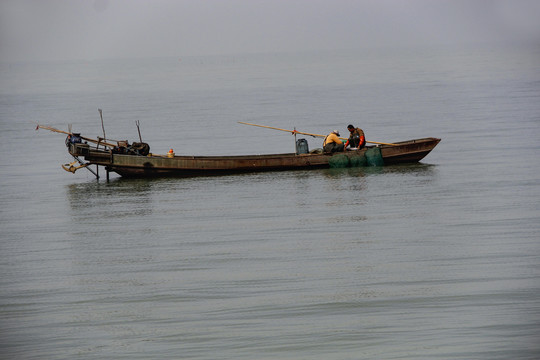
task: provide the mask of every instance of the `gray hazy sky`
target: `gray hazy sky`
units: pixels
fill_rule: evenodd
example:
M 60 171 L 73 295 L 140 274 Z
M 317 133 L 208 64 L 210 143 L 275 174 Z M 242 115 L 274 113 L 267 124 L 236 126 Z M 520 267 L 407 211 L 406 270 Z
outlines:
M 449 46 L 482 43 L 501 43 L 526 42 L 540 46 L 540 0 L 0 0 L 0 61 L 13 61 L 91 59 L 126 57 L 183 56 L 201 55 L 368 48 L 406 46 Z

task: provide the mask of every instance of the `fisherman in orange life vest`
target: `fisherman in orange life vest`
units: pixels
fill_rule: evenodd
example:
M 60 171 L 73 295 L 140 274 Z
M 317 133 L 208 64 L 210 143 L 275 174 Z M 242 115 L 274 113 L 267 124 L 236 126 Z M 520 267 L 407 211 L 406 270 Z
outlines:
M 360 149 L 364 148 L 366 143 L 365 136 L 363 130 L 359 128 L 355 128 L 354 126 L 350 124 L 347 128 L 349 130 L 350 134 L 350 135 L 344 147 L 346 149 L 349 144 L 351 148 L 355 148 Z
M 339 139 L 339 134 L 338 130 L 335 130 L 327 136 L 326 137 L 323 143 L 323 148 L 325 153 L 329 153 L 340 152 L 344 151 L 344 146 L 343 142 Z

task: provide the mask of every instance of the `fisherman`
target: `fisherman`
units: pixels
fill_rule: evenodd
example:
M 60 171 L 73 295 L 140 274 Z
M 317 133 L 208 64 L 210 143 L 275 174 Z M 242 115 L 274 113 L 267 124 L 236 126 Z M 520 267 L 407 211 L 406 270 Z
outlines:
M 349 144 L 351 149 L 357 148 L 355 149 L 360 149 L 364 148 L 366 143 L 365 136 L 363 130 L 359 128 L 355 128 L 351 123 L 347 127 L 350 133 L 350 135 L 344 147 L 346 149 Z
M 340 135 L 338 130 L 335 130 L 326 136 L 324 141 L 323 144 L 323 148 L 325 153 L 329 153 L 340 152 L 344 151 L 344 144 L 339 138 Z

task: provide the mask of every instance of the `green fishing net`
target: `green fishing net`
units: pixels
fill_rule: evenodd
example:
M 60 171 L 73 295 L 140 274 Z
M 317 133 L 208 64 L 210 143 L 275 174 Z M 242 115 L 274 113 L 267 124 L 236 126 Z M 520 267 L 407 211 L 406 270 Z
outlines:
M 329 160 L 329 164 L 331 168 L 344 168 L 349 166 L 349 159 L 346 155 L 342 154 L 337 154 L 339 155 L 333 155 Z
M 367 165 L 370 166 L 383 166 L 384 164 L 380 148 L 376 147 L 371 147 L 373 148 L 368 148 L 365 153 L 365 156 L 367 161 Z
M 363 155 L 357 155 L 353 156 L 350 156 L 349 161 L 350 168 L 351 167 L 361 167 L 365 166 L 367 161 L 365 156 Z

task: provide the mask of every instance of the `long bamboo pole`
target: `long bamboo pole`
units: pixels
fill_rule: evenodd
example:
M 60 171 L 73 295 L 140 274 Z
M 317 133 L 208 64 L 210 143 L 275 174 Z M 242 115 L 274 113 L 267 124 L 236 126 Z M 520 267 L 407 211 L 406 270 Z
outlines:
M 327 135 L 309 133 L 297 131 L 268 126 L 255 124 L 244 122 L 238 121 L 238 123 L 247 125 L 254 126 L 271 129 L 282 131 L 289 132 L 293 134 L 299 134 L 311 136 L 316 137 L 325 138 L 326 136 Z M 379 144 L 384 145 L 397 146 L 398 144 L 380 142 L 370 141 L 365 141 L 368 143 Z M 349 138 L 346 138 L 340 137 L 341 140 L 346 140 Z
M 44 125 L 39 125 L 38 123 L 36 130 L 41 128 L 44 129 L 54 132 L 60 133 L 68 135 L 73 135 L 73 133 L 57 129 L 56 128 Z M 114 147 L 117 145 L 115 144 L 114 144 L 85 137 L 81 136 L 80 137 L 85 140 L 96 144 L 105 145 L 110 147 Z

